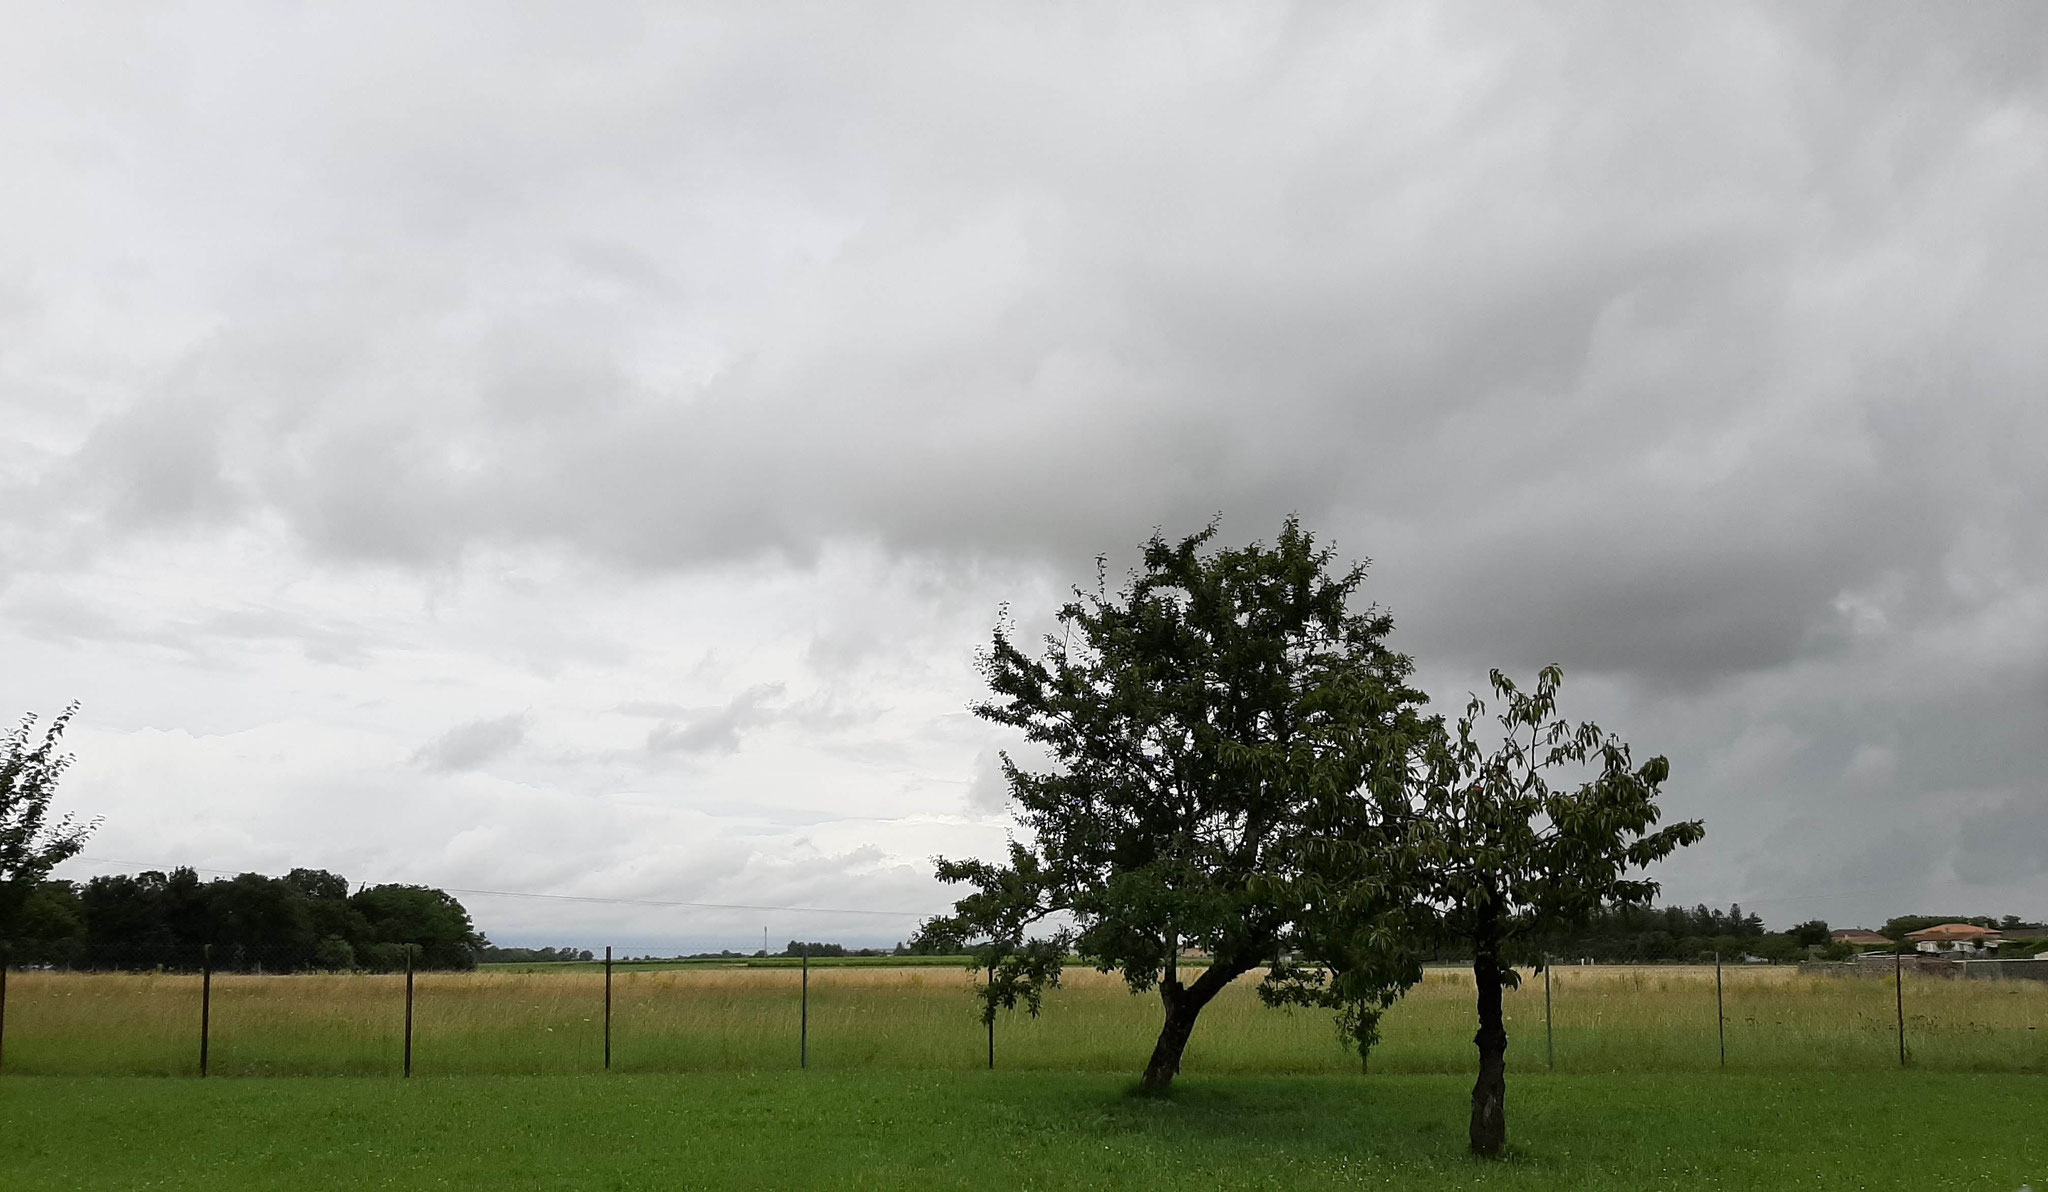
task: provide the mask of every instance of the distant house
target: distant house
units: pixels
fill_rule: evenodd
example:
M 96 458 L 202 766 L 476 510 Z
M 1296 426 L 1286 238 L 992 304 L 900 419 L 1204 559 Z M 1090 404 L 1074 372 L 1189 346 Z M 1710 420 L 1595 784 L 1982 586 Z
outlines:
M 1889 946 L 1893 941 L 1883 935 L 1862 929 L 1833 930 L 1830 937 L 1832 942 L 1857 946 Z
M 1995 930 L 1964 923 L 1941 924 L 1908 934 L 1906 938 L 1922 953 L 1976 955 L 1996 948 L 2002 941 L 2002 934 Z

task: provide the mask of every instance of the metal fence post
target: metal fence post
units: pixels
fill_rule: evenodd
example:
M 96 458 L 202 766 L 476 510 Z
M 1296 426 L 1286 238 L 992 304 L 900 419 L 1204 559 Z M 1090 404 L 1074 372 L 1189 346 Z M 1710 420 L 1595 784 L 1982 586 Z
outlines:
M 1551 959 L 1546 955 L 1543 959 L 1543 967 L 1545 982 L 1546 1067 L 1554 1070 L 1554 1046 L 1551 979 Z
M 800 1068 L 807 1068 L 808 1006 L 808 943 L 800 945 L 801 967 L 800 1022 Z
M 1722 963 L 1721 955 L 1716 951 L 1715 958 L 1716 980 L 1717 1031 L 1719 1044 L 1720 1066 L 1725 1069 L 1726 1063 L 1725 1030 L 1725 1014 L 1723 988 Z
M 402 1074 L 406 1078 L 410 1077 L 413 1064 L 414 992 L 414 945 L 408 944 L 406 948 L 405 995 L 405 1013 Z
M 604 968 L 604 1067 L 608 1072 L 611 1066 L 613 993 L 612 988 L 613 947 L 608 945 L 605 949 Z
M 199 1074 L 202 1078 L 208 1075 L 210 1039 L 210 988 L 212 971 L 211 960 L 211 944 L 202 946 L 202 1005 L 199 1062 Z
M 1902 953 L 1895 950 L 1895 984 L 1897 1015 L 1897 1031 L 1899 1062 L 1902 1068 L 1907 1065 L 1907 1050 L 1904 1032 L 1905 1024 L 1903 1009 L 1903 978 Z
M 993 998 L 993 989 L 994 965 L 993 960 L 987 967 L 986 983 L 990 996 L 984 1010 L 987 1035 L 987 1068 L 992 1071 L 994 1067 L 995 1022 L 996 1008 Z

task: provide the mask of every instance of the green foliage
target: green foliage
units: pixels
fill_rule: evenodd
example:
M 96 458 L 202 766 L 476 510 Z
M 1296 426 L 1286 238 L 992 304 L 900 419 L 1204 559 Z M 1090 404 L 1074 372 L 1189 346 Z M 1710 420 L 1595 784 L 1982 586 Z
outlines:
M 1831 930 L 1827 921 L 1815 919 L 1798 924 L 1789 930 L 1788 934 L 1794 942 L 1802 946 L 1821 946 L 1830 942 Z
M 319 969 L 332 972 L 352 971 L 356 966 L 356 959 L 353 947 L 343 937 L 331 935 L 322 940 L 316 947 L 312 959 L 313 966 Z
M 791 940 L 782 951 L 775 955 L 786 957 L 841 957 L 847 954 L 847 949 L 842 945 L 832 943 Z
M 478 963 L 482 965 L 503 964 L 555 964 L 591 962 L 596 958 L 591 950 L 572 947 L 552 947 L 532 948 L 495 946 L 486 942 L 478 950 Z
M 416 963 L 422 967 L 441 969 L 465 969 L 474 967 L 476 954 L 484 941 L 472 924 L 466 909 L 452 896 L 436 888 L 414 885 L 387 884 L 366 888 L 349 898 L 349 907 L 362 916 L 372 936 L 378 940 L 413 945 L 419 949 Z
M 1422 696 L 1406 684 L 1413 665 L 1384 644 L 1392 621 L 1382 610 L 1350 607 L 1365 567 L 1331 573 L 1332 554 L 1290 518 L 1273 545 L 1211 550 L 1215 525 L 1174 544 L 1155 534 L 1145 547 L 1141 568 L 1120 593 L 1076 591 L 1034 658 L 1000 624 L 981 665 L 993 696 L 973 709 L 981 718 L 1019 730 L 1050 757 L 1050 768 L 1026 772 L 1004 756 L 1003 768 L 1024 833 L 1001 862 L 939 860 L 939 877 L 974 888 L 949 915 L 923 929 L 927 939 L 980 941 L 986 1014 L 1021 1003 L 1035 1011 L 1069 949 L 1105 971 L 1118 971 L 1134 992 L 1156 988 L 1191 1015 L 1221 986 L 1313 935 L 1366 961 L 1366 924 L 1336 918 L 1378 908 L 1375 875 L 1390 804 L 1398 804 Z M 1320 987 L 1283 967 L 1271 991 L 1274 1000 L 1330 1004 L 1387 983 L 1354 964 L 1351 983 Z M 1188 944 L 1212 958 L 1195 984 L 1183 988 L 1173 974 L 1173 957 Z
M 58 782 L 73 758 L 59 752 L 60 739 L 79 706 L 73 702 L 54 719 L 38 741 L 33 731 L 37 718 L 29 713 L 0 742 L 0 941 L 21 933 L 24 908 L 55 865 L 77 854 L 100 821 L 80 822 L 68 814 L 52 822 L 48 813 Z
M 484 943 L 461 904 L 443 891 L 413 886 L 382 886 L 351 895 L 345 877 L 321 870 L 295 869 L 280 879 L 252 872 L 203 882 L 193 869 L 99 876 L 79 887 L 63 882 L 43 882 L 27 903 L 10 946 L 19 961 L 101 968 L 197 969 L 207 947 L 215 969 L 284 971 L 404 968 L 404 944 L 418 945 L 414 964 L 429 969 L 467 969 Z
M 1611 902 L 1577 923 L 1554 925 L 1542 932 L 1531 932 L 1523 948 L 1558 959 L 1586 959 L 1606 963 L 1632 963 L 1670 961 L 1701 962 L 1718 955 L 1731 958 L 1755 949 L 1767 934 L 1760 916 L 1744 912 L 1738 903 L 1724 910 L 1702 905 L 1657 907 Z M 1469 949 L 1463 949 L 1458 958 L 1469 959 Z
M 958 927 L 943 917 L 934 917 L 921 922 L 911 938 L 899 949 L 903 954 L 921 956 L 954 956 L 968 954 L 969 941 Z
M 861 948 L 850 948 L 839 943 L 790 940 L 782 952 L 775 954 L 781 958 L 838 959 L 852 957 L 880 958 L 894 954 L 894 949 L 869 947 Z
M 83 935 L 83 911 L 76 884 L 61 880 L 47 880 L 37 884 L 24 901 L 16 920 L 14 938 L 19 941 L 41 944 Z

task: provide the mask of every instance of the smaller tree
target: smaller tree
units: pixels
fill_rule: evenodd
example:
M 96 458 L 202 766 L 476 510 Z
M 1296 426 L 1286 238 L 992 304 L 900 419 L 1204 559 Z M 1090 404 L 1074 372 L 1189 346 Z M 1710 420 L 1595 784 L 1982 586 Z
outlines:
M 81 823 L 68 814 L 53 823 L 48 820 L 49 806 L 60 778 L 73 759 L 58 752 L 61 737 L 78 708 L 75 702 L 60 712 L 37 742 L 34 730 L 37 717 L 29 713 L 0 743 L 0 941 L 15 935 L 26 903 L 55 865 L 79 853 L 100 820 Z
M 1702 838 L 1702 823 L 1690 820 L 1652 831 L 1661 815 L 1656 801 L 1669 766 L 1662 756 L 1634 765 L 1628 746 L 1588 722 L 1572 726 L 1556 716 L 1556 696 L 1563 672 L 1553 665 L 1540 670 L 1535 691 L 1522 691 L 1497 669 L 1490 674 L 1500 741 L 1489 746 L 1475 736 L 1489 708 L 1474 696 L 1453 735 L 1444 733 L 1428 747 L 1412 837 L 1423 874 L 1432 874 L 1430 898 L 1442 933 L 1471 946 L 1477 994 L 1479 1073 L 1472 1095 L 1470 1148 L 1475 1155 L 1498 1155 L 1505 1146 L 1505 1058 L 1508 1041 L 1502 1011 L 1502 991 L 1519 983 L 1514 964 L 1524 939 L 1582 924 L 1606 902 L 1646 904 L 1657 894 L 1657 883 L 1626 876 Z M 1592 773 L 1574 789 L 1553 789 L 1552 781 L 1573 772 Z

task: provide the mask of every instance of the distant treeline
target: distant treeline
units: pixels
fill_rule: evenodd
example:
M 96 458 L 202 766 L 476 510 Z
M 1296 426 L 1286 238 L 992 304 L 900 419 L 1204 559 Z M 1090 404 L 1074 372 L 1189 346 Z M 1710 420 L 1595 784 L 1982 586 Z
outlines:
M 1830 925 L 1824 920 L 1808 920 L 1783 931 L 1768 931 L 1759 915 L 1744 912 L 1738 903 L 1724 912 L 1704 906 L 1678 907 L 1611 906 L 1596 913 L 1583 928 L 1541 941 L 1541 950 L 1560 960 L 1584 959 L 1612 963 L 1703 960 L 1718 954 L 1726 959 L 1799 960 L 1814 956 L 1840 960 L 1866 948 L 1832 942 Z M 1877 932 L 1900 945 L 1908 933 L 1941 923 L 1965 922 L 2010 932 L 2027 932 L 2040 930 L 2015 916 L 1987 917 L 1910 915 L 1889 919 Z M 2023 943 L 2005 950 L 2017 954 L 2032 950 Z
M 486 944 L 477 953 L 478 964 L 507 963 L 551 963 L 588 962 L 595 960 L 595 955 L 590 949 L 577 949 L 573 947 L 544 947 L 540 948 L 504 947 Z
M 195 969 L 206 954 L 215 968 L 242 971 L 393 971 L 405 968 L 409 946 L 415 968 L 471 969 L 486 942 L 459 901 L 440 889 L 411 885 L 372 885 L 352 893 L 346 878 L 324 870 L 294 869 L 281 878 L 254 873 L 202 881 L 191 868 L 96 877 L 84 883 L 45 880 L 28 895 L 10 940 L 0 941 L 12 963 L 124 969 Z
M 790 940 L 782 952 L 775 954 L 782 957 L 796 957 L 807 956 L 813 958 L 856 957 L 877 957 L 908 954 L 908 945 L 899 944 L 893 948 L 850 948 L 834 943 Z

